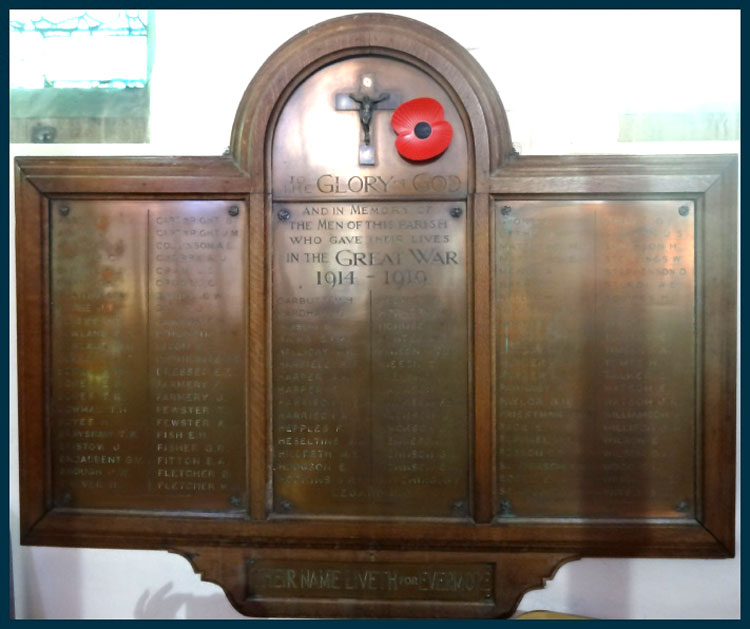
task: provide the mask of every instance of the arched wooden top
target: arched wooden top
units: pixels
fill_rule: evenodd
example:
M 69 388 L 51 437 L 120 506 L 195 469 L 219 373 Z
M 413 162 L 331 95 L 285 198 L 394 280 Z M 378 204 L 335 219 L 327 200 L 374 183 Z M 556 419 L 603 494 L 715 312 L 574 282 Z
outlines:
M 426 24 L 407 18 L 386 14 L 355 14 L 324 22 L 302 32 L 281 46 L 262 66 L 249 85 L 240 103 L 233 126 L 231 142 L 231 154 L 240 167 L 250 175 L 254 192 L 270 192 L 270 141 L 280 109 L 293 90 L 310 74 L 331 62 L 358 55 L 379 54 L 411 62 L 424 70 L 444 86 L 465 118 L 474 180 L 469 188 L 475 192 L 488 192 L 490 175 L 513 153 L 510 131 L 503 105 L 490 79 L 470 53 L 451 38 Z

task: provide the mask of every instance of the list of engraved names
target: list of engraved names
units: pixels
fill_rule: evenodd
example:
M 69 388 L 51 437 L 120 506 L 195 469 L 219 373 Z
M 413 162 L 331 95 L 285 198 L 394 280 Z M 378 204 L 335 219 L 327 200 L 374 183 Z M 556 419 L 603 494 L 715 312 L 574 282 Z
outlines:
M 694 381 L 695 349 L 691 342 L 695 325 L 694 311 L 693 204 L 674 201 L 631 201 L 579 202 L 538 201 L 500 204 L 496 216 L 496 265 L 498 468 L 499 516 L 683 517 L 694 508 Z
M 197 509 L 220 510 L 240 507 L 244 501 L 244 397 L 243 262 L 244 222 L 228 212 L 229 203 L 209 201 L 139 202 L 74 201 L 52 212 L 53 430 L 53 481 L 58 504 L 77 507 Z

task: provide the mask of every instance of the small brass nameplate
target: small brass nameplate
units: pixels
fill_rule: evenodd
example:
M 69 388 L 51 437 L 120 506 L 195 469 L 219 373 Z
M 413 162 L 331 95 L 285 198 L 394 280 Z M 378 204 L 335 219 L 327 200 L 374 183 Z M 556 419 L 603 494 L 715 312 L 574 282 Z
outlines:
M 352 598 L 372 600 L 452 601 L 482 603 L 492 603 L 494 587 L 494 565 L 490 563 L 467 563 L 447 564 L 399 562 L 384 563 L 320 561 L 265 561 L 249 560 L 247 567 L 248 598 Z

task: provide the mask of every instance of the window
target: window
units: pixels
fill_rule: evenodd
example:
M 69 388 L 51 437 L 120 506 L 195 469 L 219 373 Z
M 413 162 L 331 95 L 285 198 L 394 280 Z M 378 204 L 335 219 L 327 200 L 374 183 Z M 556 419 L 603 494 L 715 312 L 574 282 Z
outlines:
M 10 10 L 11 142 L 148 142 L 149 79 L 152 62 L 153 12 L 142 10 Z

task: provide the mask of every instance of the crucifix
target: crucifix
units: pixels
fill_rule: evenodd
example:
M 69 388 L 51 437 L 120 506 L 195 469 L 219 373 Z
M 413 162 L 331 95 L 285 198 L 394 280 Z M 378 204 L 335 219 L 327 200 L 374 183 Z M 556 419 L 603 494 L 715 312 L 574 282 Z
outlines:
M 399 93 L 387 92 L 376 92 L 373 74 L 364 74 L 359 77 L 359 92 L 336 93 L 335 98 L 335 110 L 340 111 L 358 111 L 362 133 L 359 146 L 359 165 L 375 165 L 375 149 L 373 139 L 372 127 L 375 111 L 394 110 L 400 105 L 402 99 Z

